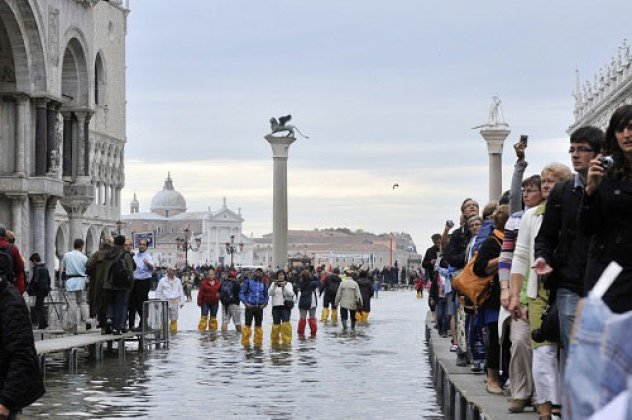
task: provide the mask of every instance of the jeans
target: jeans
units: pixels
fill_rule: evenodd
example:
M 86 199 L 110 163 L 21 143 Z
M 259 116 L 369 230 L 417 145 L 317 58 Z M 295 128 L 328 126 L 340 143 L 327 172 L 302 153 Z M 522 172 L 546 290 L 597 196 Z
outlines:
M 249 327 L 252 323 L 253 317 L 254 319 L 256 327 L 261 327 L 263 318 L 263 308 L 259 307 L 249 307 L 251 308 L 246 308 L 245 313 L 245 325 Z
M 445 297 L 437 299 L 435 311 L 437 326 L 439 334 L 446 333 L 449 329 L 449 316 L 447 312 L 447 301 Z
M 599 375 L 594 371 L 599 357 L 602 337 L 606 321 L 614 315 L 602 300 L 590 297 L 584 300 L 583 308 L 576 325 L 575 333 L 569 344 L 562 388 L 564 393 L 563 400 L 563 418 L 573 418 L 580 419 L 589 418 L 599 406 Z
M 216 319 L 219 306 L 219 304 L 211 304 L 203 303 L 201 307 L 201 312 L 202 316 L 208 316 L 210 311 L 210 316 Z
M 478 314 L 475 314 L 468 317 L 468 320 L 466 328 L 468 328 L 468 345 L 472 361 L 475 362 L 482 362 L 486 359 L 484 345 L 482 330 L 479 319 Z
M 139 280 L 135 278 L 133 287 L 129 296 L 128 303 L 129 327 L 133 327 L 135 323 L 136 313 L 138 313 L 140 317 L 140 324 L 142 327 L 143 317 L 143 303 L 148 300 L 148 296 L 151 286 L 152 278 Z
M 282 322 L 288 322 L 290 321 L 290 317 L 291 311 L 284 306 L 282 305 L 280 306 L 273 306 L 272 311 L 273 322 L 276 326 Z
M 31 315 L 33 321 L 37 321 L 39 329 L 43 329 L 47 328 L 48 324 L 48 314 L 44 307 L 45 296 L 37 296 L 35 306 L 33 311 Z
M 119 330 L 125 329 L 126 325 L 126 312 L 125 314 L 128 290 L 106 290 L 108 298 L 108 302 L 106 314 L 106 318 L 113 320 L 113 328 Z
M 346 329 L 346 323 L 349 317 L 351 321 L 351 325 L 352 329 L 355 329 L 356 321 L 356 310 L 353 310 L 345 308 L 341 306 L 340 309 L 340 314 L 343 325 Z
M 557 290 L 556 304 L 559 318 L 561 344 L 563 349 L 568 349 L 571 334 L 578 302 L 581 296 L 565 288 L 561 288 Z

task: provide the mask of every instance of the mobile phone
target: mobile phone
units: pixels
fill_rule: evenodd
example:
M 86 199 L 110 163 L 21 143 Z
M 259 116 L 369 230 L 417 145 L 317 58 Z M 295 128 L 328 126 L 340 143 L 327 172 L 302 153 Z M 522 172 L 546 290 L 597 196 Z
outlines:
M 524 135 L 524 134 L 520 136 L 520 140 L 518 140 L 522 143 L 527 144 L 528 142 L 528 135 Z

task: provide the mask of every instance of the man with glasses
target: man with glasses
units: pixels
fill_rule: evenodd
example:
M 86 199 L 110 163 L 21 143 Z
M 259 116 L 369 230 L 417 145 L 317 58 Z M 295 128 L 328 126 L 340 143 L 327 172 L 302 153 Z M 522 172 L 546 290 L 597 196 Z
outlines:
M 584 276 L 588 252 L 589 238 L 585 237 L 577 226 L 577 213 L 582 201 L 590 161 L 599 155 L 605 134 L 599 128 L 587 126 L 578 129 L 571 134 L 569 152 L 575 174 L 575 178 L 565 182 L 558 182 L 550 194 L 540 230 L 535 240 L 535 247 L 533 268 L 536 274 L 546 278 L 545 285 L 551 290 L 556 292 L 556 304 L 558 312 L 562 347 L 567 351 L 578 301 L 584 294 Z
M 146 238 L 139 241 L 139 252 L 133 256 L 134 263 L 136 264 L 136 268 L 134 272 L 134 283 L 129 300 L 129 324 L 130 330 L 139 331 L 142 329 L 143 321 L 143 303 L 148 300 L 148 296 L 152 280 L 152 273 L 155 267 L 151 255 L 147 252 L 148 244 Z M 135 327 L 135 322 L 136 312 L 140 317 L 139 327 Z

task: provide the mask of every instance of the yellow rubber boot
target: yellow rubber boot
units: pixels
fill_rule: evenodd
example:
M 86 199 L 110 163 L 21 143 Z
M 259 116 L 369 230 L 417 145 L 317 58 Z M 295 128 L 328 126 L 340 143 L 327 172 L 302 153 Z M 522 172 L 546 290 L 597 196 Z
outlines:
M 337 309 L 333 309 L 332 307 L 331 312 L 331 322 L 337 324 L 338 320 L 338 313 Z
M 242 331 L 242 344 L 244 347 L 248 347 L 250 344 L 250 339 L 251 331 L 250 326 L 243 326 Z
M 203 331 L 207 329 L 208 316 L 201 316 L 198 326 L 198 330 Z
M 290 322 L 283 322 L 281 325 L 281 336 L 283 345 L 287 346 L 291 344 L 292 338 L 292 326 Z
M 211 331 L 217 331 L 218 323 L 217 318 L 212 316 L 211 315 L 209 322 L 208 329 Z
M 329 314 L 329 310 L 330 309 L 323 307 L 321 315 L 321 322 L 326 323 L 328 319 Z
M 263 328 L 259 326 L 260 327 L 255 326 L 254 337 L 254 345 L 259 348 L 262 348 L 263 342 L 263 337 L 264 333 L 263 332 Z
M 173 334 L 177 333 L 177 320 L 174 320 L 170 321 L 170 332 Z
M 368 322 L 368 320 L 370 312 L 365 312 L 367 311 L 363 312 L 363 322 Z
M 280 338 L 281 330 L 281 324 L 274 324 L 272 325 L 271 334 L 271 345 L 274 346 L 278 346 L 280 343 L 281 336 Z M 256 336 L 256 332 L 255 330 L 255 334 Z
M 363 316 L 363 314 L 361 310 L 357 310 L 355 316 L 357 322 L 362 322 Z

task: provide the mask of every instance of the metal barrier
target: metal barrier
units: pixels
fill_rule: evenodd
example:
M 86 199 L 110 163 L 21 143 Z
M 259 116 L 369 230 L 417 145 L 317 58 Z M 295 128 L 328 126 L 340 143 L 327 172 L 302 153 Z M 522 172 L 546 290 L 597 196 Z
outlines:
M 169 321 L 168 304 L 167 300 L 151 299 L 144 302 L 143 307 L 142 335 L 140 345 L 141 350 L 149 350 L 154 344 L 156 349 L 163 345 L 168 348 L 169 344 Z

